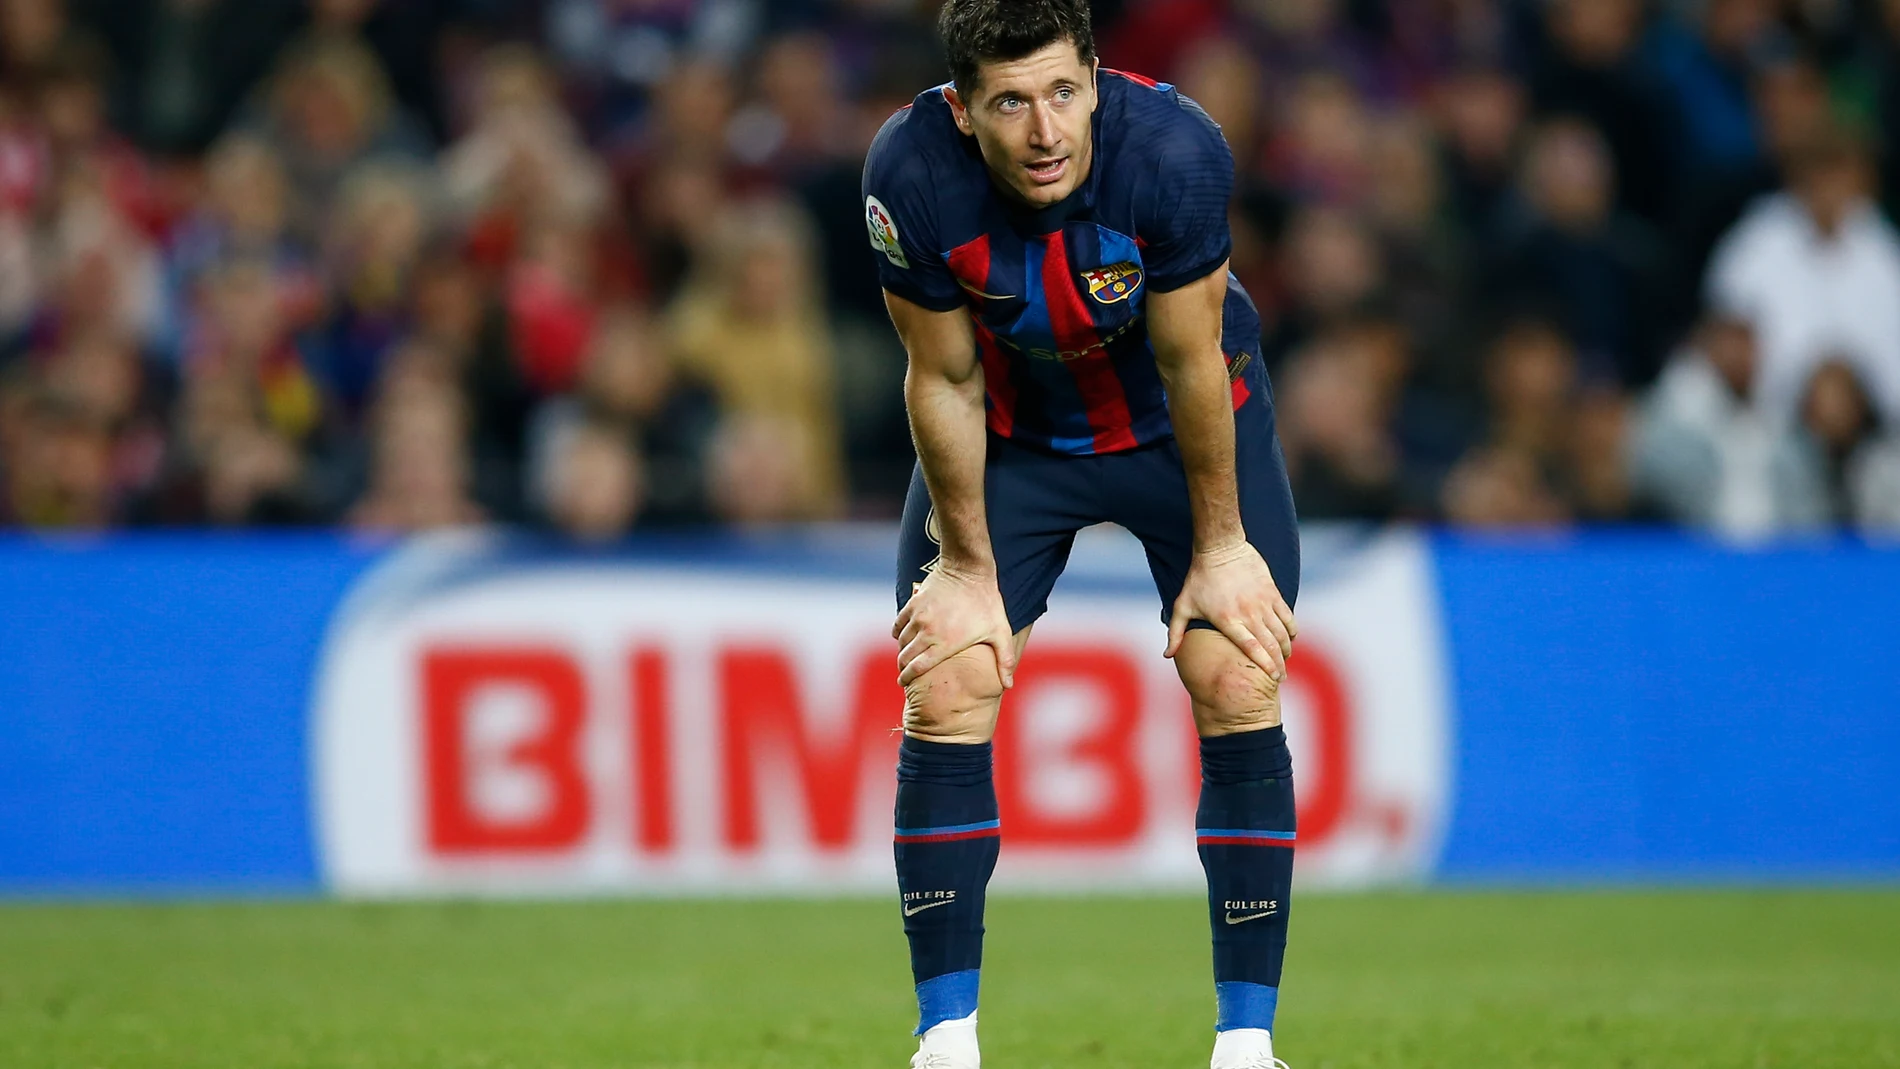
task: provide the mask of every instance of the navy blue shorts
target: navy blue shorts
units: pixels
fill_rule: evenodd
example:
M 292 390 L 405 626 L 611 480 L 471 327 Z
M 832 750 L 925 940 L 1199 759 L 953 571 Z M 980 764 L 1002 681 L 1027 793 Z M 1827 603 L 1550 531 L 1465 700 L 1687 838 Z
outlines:
M 1054 455 L 990 436 L 985 479 L 987 514 L 1002 594 L 1013 632 L 1018 632 L 1044 614 L 1049 595 L 1068 558 L 1077 531 L 1102 522 L 1116 523 L 1133 533 L 1143 545 L 1160 600 L 1162 622 L 1168 622 L 1192 558 L 1193 528 L 1185 475 L 1178 447 L 1172 439 L 1131 451 L 1099 456 Z M 1241 517 L 1248 540 L 1260 551 L 1289 606 L 1295 602 L 1299 586 L 1300 554 L 1295 511 L 1267 391 L 1256 388 L 1236 412 L 1236 456 Z M 896 596 L 900 609 L 940 552 L 930 521 L 931 504 L 920 469 L 913 474 L 901 526 Z

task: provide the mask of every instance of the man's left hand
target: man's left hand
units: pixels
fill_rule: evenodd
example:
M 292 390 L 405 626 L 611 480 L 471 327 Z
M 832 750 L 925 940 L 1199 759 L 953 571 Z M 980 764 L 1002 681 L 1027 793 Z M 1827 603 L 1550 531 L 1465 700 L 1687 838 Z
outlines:
M 1281 595 L 1263 558 L 1253 546 L 1242 540 L 1230 545 L 1195 553 L 1182 590 L 1173 607 L 1165 656 L 1173 658 L 1179 650 L 1191 620 L 1206 620 L 1274 680 L 1283 680 L 1297 630 L 1294 614 Z

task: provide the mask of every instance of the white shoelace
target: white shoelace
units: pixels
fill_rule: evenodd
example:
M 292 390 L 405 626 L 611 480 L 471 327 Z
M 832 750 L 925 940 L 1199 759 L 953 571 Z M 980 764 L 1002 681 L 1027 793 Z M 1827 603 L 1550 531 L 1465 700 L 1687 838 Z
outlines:
M 945 1053 L 936 1051 L 926 1053 L 921 1051 L 912 1057 L 911 1069 L 962 1069 L 961 1064 Z

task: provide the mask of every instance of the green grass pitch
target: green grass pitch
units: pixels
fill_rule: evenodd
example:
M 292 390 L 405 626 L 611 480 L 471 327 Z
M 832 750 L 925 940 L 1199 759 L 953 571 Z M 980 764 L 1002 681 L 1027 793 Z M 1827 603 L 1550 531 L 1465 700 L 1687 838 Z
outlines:
M 362 1067 L 737 1069 L 744 1067 L 904 1067 L 913 1048 L 908 974 L 894 902 L 713 900 L 539 903 L 0 905 L 0 1067 L 31 1069 Z M 1376 1067 L 1860 1069 L 1900 1065 L 1900 890 L 1304 895 L 1297 903 L 1277 1038 L 1294 1069 Z M 1203 904 L 1189 898 L 1002 897 L 992 902 L 984 986 L 985 1064 L 992 1069 L 1205 1067 L 1212 1013 Z

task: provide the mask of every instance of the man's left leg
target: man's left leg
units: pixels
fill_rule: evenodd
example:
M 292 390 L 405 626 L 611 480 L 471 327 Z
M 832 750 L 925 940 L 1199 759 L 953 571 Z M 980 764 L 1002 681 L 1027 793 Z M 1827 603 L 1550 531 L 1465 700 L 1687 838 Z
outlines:
M 1280 717 L 1279 685 L 1217 631 L 1196 629 L 1188 633 L 1175 661 L 1190 696 L 1200 742 L 1202 781 L 1196 824 L 1197 847 L 1207 877 L 1217 1008 L 1214 1069 L 1271 1065 L 1271 1039 L 1287 935 L 1295 835 L 1294 793 L 1291 762 Z
M 1175 663 L 1191 698 L 1200 742 L 1202 785 L 1196 825 L 1198 848 L 1207 877 L 1218 1010 L 1212 1069 L 1265 1069 L 1273 1064 L 1271 1040 L 1287 932 L 1295 824 L 1292 770 L 1282 727 L 1279 686 L 1223 636 L 1200 620 L 1191 624 Z M 1147 552 L 1166 622 L 1192 562 L 1194 538 L 1189 493 L 1178 445 L 1170 444 L 1106 459 L 1104 475 L 1114 488 L 1115 521 L 1137 535 Z M 1249 541 L 1260 552 L 1288 604 L 1296 604 L 1300 580 L 1300 548 L 1294 507 L 1264 379 L 1253 373 L 1250 396 L 1235 413 L 1235 455 L 1241 517 Z

